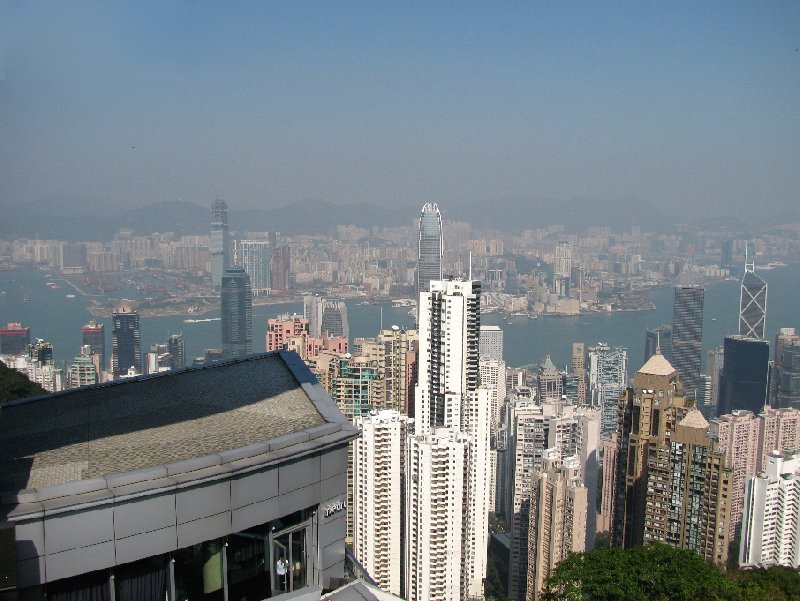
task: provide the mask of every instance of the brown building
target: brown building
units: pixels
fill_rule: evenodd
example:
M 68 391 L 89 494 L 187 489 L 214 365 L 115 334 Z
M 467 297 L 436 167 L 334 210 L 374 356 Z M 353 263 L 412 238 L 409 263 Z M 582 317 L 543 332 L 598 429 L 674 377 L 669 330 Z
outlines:
M 725 456 L 715 440 L 708 435 L 708 423 L 685 395 L 676 369 L 658 352 L 636 374 L 632 385 L 620 395 L 615 502 L 612 534 L 614 544 L 628 548 L 650 541 L 659 541 L 676 547 L 696 549 L 706 560 L 723 563 L 727 558 L 728 534 L 729 503 L 732 471 L 725 467 Z
M 532 601 L 538 598 L 539 593 L 557 565 L 571 553 L 586 551 L 586 537 L 588 500 L 588 492 L 580 478 L 580 461 L 576 455 L 562 460 L 558 449 L 548 449 L 542 463 L 542 471 L 535 476 L 532 482 L 529 522 L 527 586 L 526 601 Z

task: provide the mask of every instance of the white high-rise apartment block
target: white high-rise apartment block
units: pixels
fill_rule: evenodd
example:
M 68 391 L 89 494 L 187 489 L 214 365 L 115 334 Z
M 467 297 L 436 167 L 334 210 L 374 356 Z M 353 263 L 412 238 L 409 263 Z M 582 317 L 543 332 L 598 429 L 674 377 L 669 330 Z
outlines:
M 481 325 L 479 337 L 479 352 L 481 356 L 485 356 L 498 361 L 503 361 L 503 331 L 498 325 Z
M 487 387 L 490 393 L 491 436 L 494 441 L 500 421 L 500 414 L 507 390 L 506 387 L 506 366 L 504 361 L 491 358 L 481 355 L 479 362 L 479 369 L 481 386 Z
M 269 295 L 271 291 L 271 247 L 269 242 L 265 240 L 244 240 L 239 243 L 240 263 L 250 277 L 252 294 L 254 296 L 262 296 Z
M 625 348 L 619 347 L 610 347 L 603 342 L 589 348 L 588 359 L 589 387 L 592 405 L 602 408 L 602 434 L 607 437 L 617 430 L 617 409 L 619 397 L 627 384 L 627 352 Z
M 774 451 L 767 456 L 765 471 L 748 479 L 746 488 L 739 560 L 740 567 L 767 567 L 781 565 L 797 569 L 800 565 L 800 493 L 800 454 Z
M 468 485 L 469 452 L 470 442 L 468 436 L 454 429 L 441 428 L 436 434 L 409 437 L 407 464 L 407 533 L 405 597 L 410 601 L 457 601 L 464 598 L 466 575 L 463 564 L 463 556 L 468 534 L 468 508 L 465 504 L 465 490 Z
M 477 391 L 479 372 L 480 281 L 458 280 L 437 281 L 430 281 L 430 291 L 421 291 L 418 309 L 419 337 L 418 376 L 415 399 L 417 409 L 416 434 L 425 434 L 439 427 L 453 427 L 460 430 L 462 401 L 468 392 Z
M 488 517 L 494 480 L 490 447 L 491 410 L 491 388 L 479 385 L 480 282 L 468 280 L 430 281 L 430 291 L 421 291 L 418 310 L 419 328 L 419 359 L 416 407 L 415 436 L 409 440 L 408 469 L 406 596 L 410 601 L 458 601 L 466 597 L 482 597 L 487 557 Z
M 348 508 L 351 513 L 353 523 L 352 538 L 353 552 L 381 589 L 398 596 L 402 591 L 403 516 L 404 474 L 409 418 L 397 411 L 385 410 L 354 418 L 354 425 L 361 430 L 361 437 L 351 443 L 352 463 L 352 506 Z

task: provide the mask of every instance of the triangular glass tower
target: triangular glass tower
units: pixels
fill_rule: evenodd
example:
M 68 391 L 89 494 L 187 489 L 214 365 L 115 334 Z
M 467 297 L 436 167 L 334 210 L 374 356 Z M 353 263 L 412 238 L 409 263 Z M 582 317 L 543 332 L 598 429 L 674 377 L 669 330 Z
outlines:
M 754 273 L 754 262 L 749 261 L 746 248 L 745 257 L 745 270 L 741 285 L 739 324 L 739 335 L 749 338 L 764 339 L 767 299 L 767 283 Z

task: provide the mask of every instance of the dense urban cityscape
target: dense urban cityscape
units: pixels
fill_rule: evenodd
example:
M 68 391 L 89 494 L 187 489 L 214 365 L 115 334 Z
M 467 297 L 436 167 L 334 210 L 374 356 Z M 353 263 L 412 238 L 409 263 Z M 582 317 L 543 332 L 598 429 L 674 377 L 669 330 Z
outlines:
M 426 203 L 413 226 L 371 231 L 339 225 L 331 238 L 229 231 L 227 202 L 217 199 L 212 203 L 209 233 L 181 237 L 122 231 L 110 241 L 0 240 L 3 317 L 13 318 L 9 307 L 27 307 L 32 293 L 13 286 L 15 275 L 36 274 L 43 289 L 58 295 L 54 303 L 74 303 L 78 294 L 87 300 L 87 323 L 69 325 L 81 339 L 72 361 L 29 324 L 13 320 L 0 331 L 2 361 L 60 399 L 57 393 L 175 371 L 228 364 L 264 352 L 295 352 L 358 434 L 347 452 L 345 491 L 334 505 L 345 513 L 342 535 L 354 563 L 371 584 L 390 594 L 413 600 L 501 598 L 526 600 L 541 599 L 557 566 L 571 554 L 591 551 L 599 541 L 626 549 L 653 542 L 695 551 L 709 563 L 750 569 L 800 565 L 800 546 L 794 536 L 800 487 L 800 335 L 787 323 L 768 325 L 766 273 L 790 273 L 800 254 L 800 235 L 790 226 L 745 237 L 729 230 L 701 233 L 690 228 L 672 235 L 595 228 L 580 236 L 561 225 L 510 236 L 471 228 L 468 223 L 446 221 L 437 203 Z M 562 370 L 548 356 L 530 357 L 526 365 L 508 365 L 504 357 L 504 334 L 539 319 L 557 321 L 611 313 L 652 312 L 650 292 L 664 287 L 673 291 L 672 324 L 657 323 L 636 334 L 644 340 L 645 357 L 628 357 L 627 348 L 602 341 L 559 340 L 571 350 L 571 362 Z M 704 291 L 716 281 L 739 281 L 738 327 L 703 356 Z M 219 342 L 196 357 L 185 353 L 191 330 L 171 332 L 162 342 L 142 347 L 141 324 L 159 315 L 180 315 L 184 323 L 213 322 Z M 409 313 L 414 326 L 387 324 L 371 337 L 352 336 L 346 301 Z M 302 301 L 302 313 L 270 314 L 263 342 L 253 337 L 253 306 Z M 136 299 L 113 300 L 120 291 L 135 291 Z M 297 583 L 307 583 L 307 567 L 297 567 Z M 83 587 L 77 574 L 65 586 Z M 27 488 L 45 485 L 32 475 Z M 481 323 L 499 315 L 499 324 Z
M 361 0 L 268 2 L 0 0 L 0 601 L 800 601 L 800 2 L 760 2 L 365 2 Z

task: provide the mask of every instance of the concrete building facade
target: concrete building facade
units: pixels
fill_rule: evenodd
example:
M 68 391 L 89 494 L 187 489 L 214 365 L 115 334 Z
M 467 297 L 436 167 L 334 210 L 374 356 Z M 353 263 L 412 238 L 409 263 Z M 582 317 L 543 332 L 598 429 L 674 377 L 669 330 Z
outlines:
M 255 599 L 286 597 L 308 588 L 333 588 L 344 576 L 344 549 L 347 445 L 357 435 L 296 355 L 284 352 L 69 391 L 55 395 L 10 403 L 3 408 L 2 458 L 3 520 L 13 533 L 13 544 L 4 550 L 16 565 L 14 586 L 25 599 L 63 598 L 126 599 L 156 598 Z M 43 411 L 53 417 L 49 420 L 38 419 Z

